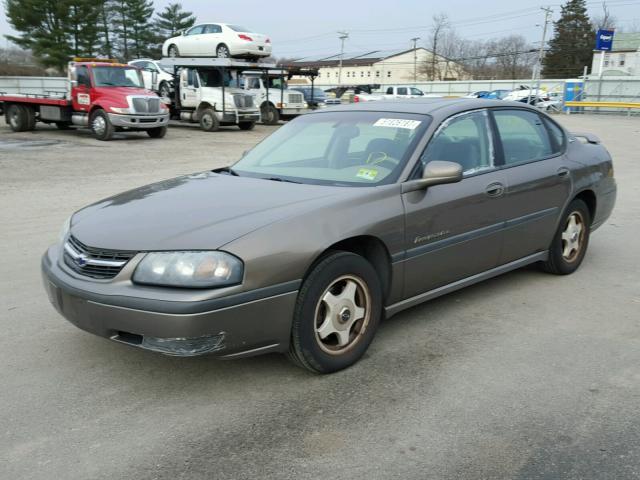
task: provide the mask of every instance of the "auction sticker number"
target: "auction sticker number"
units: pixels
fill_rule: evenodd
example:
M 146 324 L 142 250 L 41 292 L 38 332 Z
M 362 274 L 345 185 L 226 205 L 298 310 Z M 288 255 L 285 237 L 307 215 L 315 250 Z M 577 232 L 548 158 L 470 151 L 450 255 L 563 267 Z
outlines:
M 405 119 L 381 118 L 375 122 L 373 126 L 384 127 L 400 128 L 414 130 L 420 125 L 421 121 Z

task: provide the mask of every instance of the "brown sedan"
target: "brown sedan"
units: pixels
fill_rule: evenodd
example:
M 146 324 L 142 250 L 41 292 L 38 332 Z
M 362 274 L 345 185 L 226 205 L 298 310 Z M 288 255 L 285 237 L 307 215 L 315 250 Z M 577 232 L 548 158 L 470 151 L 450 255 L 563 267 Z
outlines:
M 98 202 L 75 213 L 65 225 L 59 243 L 44 253 L 42 269 L 49 298 L 61 314 L 80 328 L 115 341 L 171 355 L 214 354 L 228 359 L 269 352 L 284 352 L 305 368 L 326 374 L 356 363 L 370 345 L 382 317 L 491 277 L 533 263 L 554 274 L 570 274 L 578 268 L 586 252 L 590 233 L 605 222 L 614 207 L 616 192 L 611 156 L 593 135 L 568 133 L 549 116 L 520 103 L 467 99 L 432 99 L 382 102 L 331 108 L 303 116 L 278 129 L 230 168 L 199 173 L 146 186 Z

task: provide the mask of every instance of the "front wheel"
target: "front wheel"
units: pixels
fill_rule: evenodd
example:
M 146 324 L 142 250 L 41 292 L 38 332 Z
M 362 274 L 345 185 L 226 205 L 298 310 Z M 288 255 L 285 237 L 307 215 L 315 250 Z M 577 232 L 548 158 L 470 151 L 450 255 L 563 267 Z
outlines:
M 274 106 L 270 104 L 265 104 L 261 109 L 262 123 L 269 125 L 277 125 L 280 119 L 280 115 L 278 111 Z
M 159 127 L 148 129 L 146 131 L 149 137 L 152 138 L 162 138 L 166 135 L 167 131 L 167 126 L 162 126 L 164 127 Z
M 110 121 L 108 116 L 103 110 L 99 109 L 94 112 L 91 116 L 90 125 L 91 129 L 98 140 L 105 141 L 111 140 L 113 136 L 114 132 L 114 128 Z
M 248 131 L 254 129 L 255 125 L 255 122 L 251 121 L 247 122 L 239 122 L 238 127 L 242 130 Z
M 551 246 L 549 250 L 549 259 L 541 265 L 546 272 L 560 275 L 570 274 L 577 270 L 584 258 L 588 245 L 590 235 L 591 217 L 590 212 L 586 204 L 581 199 L 575 199 L 569 205 L 564 213 L 559 227 L 555 235 Z
M 209 132 L 214 132 L 219 130 L 219 121 L 214 110 L 211 108 L 206 108 L 201 112 L 199 120 L 202 130 Z
M 336 251 L 328 254 L 315 266 L 301 287 L 295 307 L 292 328 L 289 358 L 300 366 L 317 373 L 330 373 L 349 367 L 361 358 L 372 341 L 381 318 L 382 302 L 381 286 L 376 272 L 369 262 L 362 257 L 353 253 Z

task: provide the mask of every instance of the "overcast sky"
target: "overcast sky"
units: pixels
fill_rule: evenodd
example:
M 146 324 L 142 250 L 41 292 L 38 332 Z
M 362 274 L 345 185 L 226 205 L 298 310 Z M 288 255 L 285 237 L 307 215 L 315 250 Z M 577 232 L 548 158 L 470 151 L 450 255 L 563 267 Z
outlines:
M 199 21 L 214 21 L 240 24 L 271 36 L 276 57 L 299 57 L 340 52 L 337 30 L 346 30 L 351 34 L 344 51 L 353 52 L 374 49 L 392 49 L 409 48 L 411 37 L 427 37 L 432 16 L 437 13 L 446 13 L 458 33 L 468 39 L 485 39 L 520 33 L 532 42 L 540 40 L 541 28 L 535 25 L 543 23 L 544 15 L 538 2 L 526 0 L 450 0 L 446 1 L 398 0 L 384 2 L 339 0 L 303 1 L 282 0 L 272 1 L 258 0 L 182 0 L 183 7 L 197 15 Z M 640 0 L 607 0 L 610 10 L 617 19 L 620 27 L 640 29 Z M 587 1 L 591 13 L 598 14 L 602 11 L 602 1 Z M 3 14 L 0 18 L 0 34 L 12 32 Z M 552 0 L 549 4 L 554 10 L 554 20 L 559 16 L 559 0 Z M 156 8 L 160 11 L 170 0 L 155 0 Z

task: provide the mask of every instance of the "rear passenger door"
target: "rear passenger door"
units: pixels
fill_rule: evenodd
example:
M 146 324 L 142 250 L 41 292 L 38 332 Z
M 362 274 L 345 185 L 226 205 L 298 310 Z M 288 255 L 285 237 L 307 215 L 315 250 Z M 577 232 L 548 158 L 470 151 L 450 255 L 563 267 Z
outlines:
M 496 109 L 491 111 L 498 138 L 498 154 L 506 182 L 507 190 L 507 201 L 504 206 L 508 218 L 505 227 L 504 242 L 500 260 L 502 264 L 548 249 L 556 229 L 558 219 L 572 189 L 571 178 L 564 153 L 566 146 L 566 139 L 563 131 L 550 120 L 534 111 L 526 109 Z

